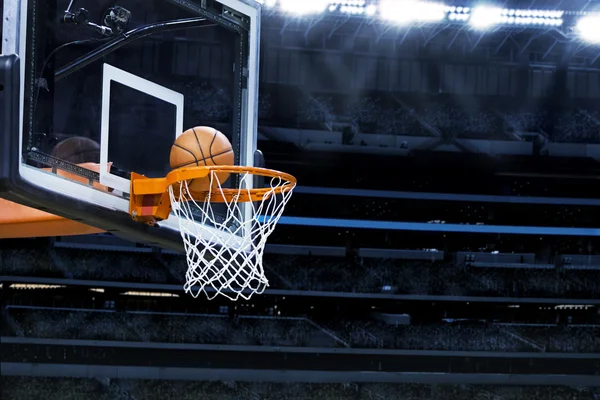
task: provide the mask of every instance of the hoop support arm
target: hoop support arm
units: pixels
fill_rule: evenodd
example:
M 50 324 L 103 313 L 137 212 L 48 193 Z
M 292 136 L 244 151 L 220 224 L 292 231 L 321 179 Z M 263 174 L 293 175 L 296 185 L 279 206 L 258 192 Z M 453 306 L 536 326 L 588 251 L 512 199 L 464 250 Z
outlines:
M 167 190 L 166 178 L 149 178 L 133 172 L 131 174 L 130 199 L 130 205 L 129 212 L 134 220 L 152 225 L 157 221 L 165 219 L 168 217 L 171 208 L 169 196 Z

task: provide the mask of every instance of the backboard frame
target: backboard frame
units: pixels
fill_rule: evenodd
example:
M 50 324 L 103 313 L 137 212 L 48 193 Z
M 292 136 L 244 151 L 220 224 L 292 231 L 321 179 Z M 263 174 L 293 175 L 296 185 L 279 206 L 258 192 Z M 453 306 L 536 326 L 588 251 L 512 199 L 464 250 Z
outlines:
M 155 245 L 177 251 L 183 250 L 177 219 L 169 218 L 154 227 L 135 222 L 127 212 L 130 203 L 127 199 L 100 192 L 90 187 L 85 187 L 23 163 L 26 152 L 22 139 L 25 115 L 25 81 L 31 77 L 26 76 L 28 21 L 28 0 L 5 0 L 3 12 L 3 32 L 0 79 L 3 89 L 0 93 L 3 126 L 0 135 L 0 197 L 95 227 L 132 241 Z M 223 11 L 218 15 L 207 9 L 201 9 L 201 1 L 173 0 L 163 0 L 185 8 L 193 7 L 199 14 L 227 28 L 241 31 L 238 36 L 239 60 L 236 64 L 242 66 L 236 73 L 241 102 L 233 107 L 239 107 L 238 132 L 243 132 L 242 137 L 234 137 L 233 141 L 239 141 L 240 150 L 236 155 L 236 165 L 253 166 L 257 139 L 258 72 L 259 64 L 260 4 L 252 0 L 219 0 Z M 244 16 L 244 20 L 236 18 L 236 14 Z M 69 195 L 76 191 L 78 196 Z

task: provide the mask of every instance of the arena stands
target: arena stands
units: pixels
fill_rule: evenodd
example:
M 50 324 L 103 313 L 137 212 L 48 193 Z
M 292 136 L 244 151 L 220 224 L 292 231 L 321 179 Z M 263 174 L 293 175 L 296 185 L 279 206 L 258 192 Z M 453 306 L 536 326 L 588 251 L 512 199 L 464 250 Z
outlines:
M 540 106 L 530 110 L 517 110 L 501 103 L 495 104 L 484 98 L 479 101 L 476 109 L 470 107 L 473 98 L 458 100 L 443 96 L 432 96 L 399 97 L 393 98 L 383 93 L 377 96 L 360 97 L 349 104 L 342 104 L 348 101 L 344 96 L 319 94 L 314 96 L 300 92 L 295 116 L 280 120 L 269 103 L 276 100 L 274 96 L 265 93 L 261 99 L 264 111 L 260 116 L 260 122 L 266 125 L 290 128 L 321 130 L 325 136 L 327 130 L 339 130 L 344 126 L 350 125 L 355 127 L 358 132 L 387 135 L 436 137 L 442 134 L 458 138 L 513 141 L 530 140 L 529 136 L 539 134 L 553 142 L 576 143 L 600 143 L 600 113 L 592 108 L 574 108 L 559 115 L 556 122 L 550 122 L 548 110 Z M 469 106 L 464 105 L 463 101 L 468 101 Z
M 327 131 L 338 130 L 345 126 L 354 126 L 357 132 L 386 135 L 437 137 L 441 134 L 459 138 L 514 141 L 529 140 L 531 135 L 540 134 L 551 142 L 574 143 L 600 143 L 600 112 L 593 108 L 577 107 L 564 111 L 553 121 L 548 120 L 550 115 L 545 107 L 537 107 L 531 110 L 520 110 L 502 103 L 494 103 L 483 97 L 475 110 L 464 102 L 474 102 L 472 98 L 462 100 L 443 96 L 416 96 L 392 97 L 384 92 L 373 96 L 365 95 L 349 102 L 345 96 L 320 94 L 312 95 L 303 91 L 297 91 L 298 100 L 292 115 L 287 110 L 285 117 L 279 115 L 282 111 L 273 104 L 278 101 L 277 96 L 266 90 L 259 95 L 259 120 L 262 125 L 283 128 L 296 128 L 322 131 L 323 135 L 327 135 Z M 231 97 L 230 88 L 215 81 L 197 82 L 182 82 L 179 91 L 198 104 L 194 109 L 199 120 L 217 123 L 228 120 L 231 113 L 230 107 Z
M 419 350 L 448 350 L 516 352 L 522 351 L 575 352 L 600 352 L 599 327 L 577 327 L 569 328 L 553 326 L 538 327 L 495 324 L 485 325 L 437 324 L 429 325 L 395 326 L 372 322 L 345 321 L 336 324 L 336 333 L 342 338 L 346 339 L 352 347 L 364 347 L 387 348 Z
M 37 276 L 60 277 L 75 279 L 91 279 L 111 277 L 116 280 L 130 280 L 144 282 L 168 282 L 172 274 L 160 266 L 160 261 L 151 253 L 147 254 L 112 252 L 92 252 L 84 250 L 71 249 L 67 250 L 50 248 L 26 248 L 24 249 L 2 250 L 3 268 L 4 274 L 18 274 L 21 267 L 26 268 L 20 272 L 29 270 Z M 173 268 L 174 273 L 179 272 L 174 263 Z M 119 264 L 119 268 L 114 267 Z
M 497 261 L 485 262 L 485 257 L 490 253 L 458 253 L 458 259 L 454 263 L 445 261 L 418 261 L 363 257 L 352 260 L 336 257 L 322 257 L 267 254 L 264 265 L 270 273 L 271 287 L 280 289 L 364 293 L 387 293 L 425 295 L 468 296 L 534 297 L 565 297 L 581 299 L 597 299 L 600 292 L 600 269 L 596 258 L 569 254 L 556 256 L 553 261 L 535 261 L 534 254 L 517 255 L 512 258 L 495 256 Z M 3 274 L 9 276 L 40 276 L 61 278 L 168 284 L 181 283 L 185 275 L 185 259 L 180 256 L 156 253 L 134 253 L 111 251 L 93 252 L 75 249 L 49 247 L 45 249 L 0 249 L 0 256 L 3 261 Z M 472 254 L 476 261 L 471 263 L 465 261 L 465 254 Z M 568 265 L 563 265 L 566 258 Z
M 600 271 L 596 270 L 581 271 L 571 276 L 572 270 L 561 272 L 554 269 L 528 269 L 525 265 L 521 268 L 476 268 L 445 263 L 418 262 L 368 259 L 363 259 L 353 263 L 341 259 L 313 257 L 288 257 L 268 258 L 265 265 L 277 275 L 286 277 L 284 284 L 288 284 L 290 289 L 303 290 L 317 290 L 362 292 L 367 293 L 381 292 L 382 288 L 387 286 L 392 293 L 421 294 L 440 294 L 457 296 L 466 295 L 496 295 L 512 297 L 552 297 L 560 294 L 576 298 L 596 298 L 600 290 Z
M 107 309 L 92 309 L 6 305 L 3 314 L 3 331 L 10 332 L 9 336 L 40 338 L 92 340 L 111 340 L 140 342 L 225 344 L 272 346 L 377 348 L 384 349 L 470 351 L 525 352 L 548 352 L 591 353 L 600 352 L 600 325 L 571 325 L 567 326 L 535 324 L 483 323 L 457 323 L 442 322 L 433 324 L 393 325 L 375 321 L 326 319 L 322 321 L 299 317 L 294 318 L 242 315 L 232 320 L 224 315 L 142 311 L 118 311 Z
M 361 383 L 337 384 L 291 384 L 236 382 L 231 381 L 209 382 L 134 380 L 102 379 L 94 380 L 59 378 L 24 378 L 2 376 L 1 381 L 1 394 L 3 398 L 19 399 L 40 398 L 51 398 L 59 393 L 66 399 L 91 398 L 101 400 L 179 399 L 183 400 L 208 399 L 256 400 L 261 399 L 270 399 L 311 400 L 315 399 L 338 400 L 383 400 L 387 399 L 406 400 L 418 400 L 422 399 L 441 400 L 453 399 L 458 400 L 479 399 L 526 400 L 597 400 L 600 396 L 598 390 L 563 387 L 517 386 L 508 387 L 494 386 L 403 384 L 365 384 Z
M 231 88 L 225 83 L 214 80 L 199 82 L 191 82 L 183 80 L 177 88 L 172 88 L 185 95 L 185 99 L 192 99 L 193 102 L 192 107 L 195 112 L 193 116 L 196 120 L 216 122 L 227 121 L 231 116 L 231 106 L 232 101 Z

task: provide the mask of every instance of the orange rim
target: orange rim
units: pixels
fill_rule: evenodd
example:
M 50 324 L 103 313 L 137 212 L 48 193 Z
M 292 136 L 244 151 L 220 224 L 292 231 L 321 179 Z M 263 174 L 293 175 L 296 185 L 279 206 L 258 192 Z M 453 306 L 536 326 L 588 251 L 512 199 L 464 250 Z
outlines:
M 279 184 L 273 187 L 259 188 L 244 190 L 224 188 L 218 188 L 211 191 L 203 192 L 195 192 L 188 189 L 191 199 L 198 201 L 204 201 L 209 197 L 211 202 L 230 202 L 234 200 L 238 202 L 250 202 L 261 201 L 274 194 L 279 194 L 287 192 L 293 189 L 296 184 L 296 178 L 290 174 L 279 171 L 264 168 L 243 166 L 202 166 L 174 170 L 167 175 L 167 181 L 170 186 L 179 183 L 193 179 L 206 178 L 213 172 L 247 174 L 280 180 Z
M 176 169 L 167 174 L 165 178 L 136 179 L 132 181 L 134 194 L 139 195 L 159 194 L 167 192 L 168 187 L 182 182 L 206 178 L 213 172 L 248 174 L 270 178 L 278 178 L 282 182 L 275 187 L 259 188 L 241 191 L 238 189 L 218 188 L 210 191 L 200 192 L 189 191 L 190 197 L 188 200 L 204 201 L 209 197 L 211 202 L 229 202 L 233 200 L 240 202 L 263 201 L 265 197 L 274 194 L 280 194 L 292 190 L 296 184 L 296 178 L 290 174 L 279 171 L 264 168 L 243 166 L 197 166 Z
M 202 202 L 207 200 L 214 203 L 233 202 L 254 202 L 263 201 L 275 194 L 289 193 L 296 185 L 296 178 L 289 174 L 274 170 L 256 167 L 238 166 L 198 166 L 177 169 L 170 172 L 166 177 L 158 178 L 151 178 L 132 172 L 131 177 L 130 206 L 129 211 L 134 220 L 151 224 L 167 218 L 171 211 L 169 188 L 179 183 L 190 181 L 194 179 L 206 179 L 211 172 L 246 174 L 278 179 L 277 185 L 266 188 L 259 188 L 247 190 L 220 188 L 214 188 L 209 191 L 200 192 L 190 191 L 184 191 L 190 198 L 178 198 L 179 201 L 192 201 Z

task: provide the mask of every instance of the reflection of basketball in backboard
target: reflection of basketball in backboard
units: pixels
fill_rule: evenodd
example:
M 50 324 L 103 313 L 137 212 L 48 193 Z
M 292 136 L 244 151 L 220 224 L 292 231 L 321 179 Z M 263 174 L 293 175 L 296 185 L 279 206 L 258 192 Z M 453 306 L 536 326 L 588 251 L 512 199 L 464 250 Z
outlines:
M 99 173 L 100 169 L 99 159 L 100 157 L 100 145 L 95 141 L 86 137 L 76 136 L 64 140 L 60 142 L 52 149 L 51 156 L 89 170 Z M 88 185 L 90 184 L 90 179 L 72 172 L 57 168 L 56 173 L 57 175 L 70 180 Z M 97 182 L 91 182 L 92 186 L 97 189 L 111 192 L 111 189 Z M 107 164 L 107 170 L 110 171 L 113 162 Z M 51 168 L 44 168 L 48 171 L 51 171 Z
M 76 136 L 64 140 L 58 143 L 52 150 L 52 156 L 68 162 L 76 164 L 81 163 L 98 163 L 100 156 L 100 145 L 95 141 L 86 137 Z
M 172 169 L 196 166 L 229 165 L 234 165 L 234 153 L 231 144 L 226 136 L 214 128 L 202 126 L 192 128 L 186 131 L 177 138 L 171 149 L 170 158 L 170 165 Z M 193 191 L 205 191 L 209 190 L 208 181 L 197 179 L 189 183 L 189 188 Z M 216 173 L 220 184 L 224 183 L 228 179 L 229 173 Z M 215 181 L 212 186 L 216 186 L 219 183 Z

